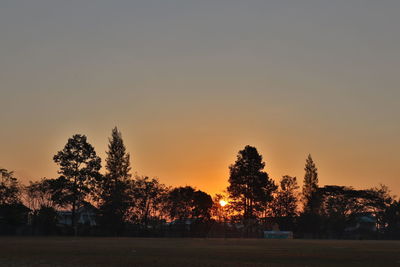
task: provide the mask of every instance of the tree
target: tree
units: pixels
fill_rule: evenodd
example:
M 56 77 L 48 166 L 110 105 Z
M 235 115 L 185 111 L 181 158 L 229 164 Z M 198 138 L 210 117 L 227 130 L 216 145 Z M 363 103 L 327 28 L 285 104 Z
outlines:
M 228 215 L 228 211 L 229 205 L 226 201 L 227 197 L 222 194 L 216 194 L 213 199 L 213 205 L 211 211 L 212 218 L 219 222 L 223 222 L 227 219 Z M 221 205 L 221 201 L 223 201 L 223 205 Z
M 130 163 L 130 154 L 126 152 L 126 149 L 123 141 L 121 132 L 115 126 L 112 130 L 112 135 L 109 141 L 106 162 L 107 177 L 110 183 L 116 184 L 119 181 L 127 181 L 131 177 L 130 170 L 131 170 Z
M 236 162 L 230 166 L 230 173 L 229 182 L 230 184 L 227 190 L 232 201 L 230 202 L 236 211 L 241 212 L 243 219 L 255 218 L 257 217 L 257 213 L 263 210 L 269 202 L 273 199 L 272 194 L 277 188 L 274 182 L 269 177 L 267 173 L 263 171 L 265 164 L 262 160 L 262 156 L 258 152 L 256 148 L 251 146 L 246 146 L 243 150 L 239 151 Z
M 391 192 L 386 185 L 380 184 L 380 186 L 367 190 L 371 196 L 365 204 L 369 206 L 374 213 L 377 221 L 377 227 L 380 232 L 384 232 L 388 224 L 387 212 L 390 207 L 394 202 L 395 196 L 391 196 Z
M 28 186 L 24 187 L 24 199 L 30 209 L 34 211 L 41 209 L 42 207 L 51 208 L 55 208 L 54 196 L 53 196 L 55 180 L 51 179 L 43 178 L 39 181 L 30 181 Z
M 386 230 L 385 232 L 389 238 L 398 239 L 400 238 L 400 201 L 393 201 L 393 203 L 386 209 L 385 216 L 387 224 Z
M 312 229 L 318 228 L 321 232 L 339 237 L 346 233 L 345 230 L 349 225 L 356 225 L 361 217 L 365 216 L 372 217 L 371 213 L 376 221 L 376 225 L 382 234 L 384 233 L 388 224 L 387 212 L 393 202 L 393 198 L 390 194 L 389 190 L 386 186 L 380 185 L 382 187 L 365 190 L 357 190 L 351 187 L 330 185 L 328 186 L 320 187 L 315 194 L 315 198 L 318 202 L 318 215 L 308 213 L 303 217 L 309 220 L 304 222 L 312 226 L 307 229 L 312 233 Z M 313 218 L 320 219 L 313 222 Z
M 163 184 L 162 184 L 155 178 L 150 179 L 150 178 L 146 176 L 144 177 L 136 177 L 132 184 L 131 191 L 131 196 L 134 202 L 131 209 L 132 213 L 131 221 L 139 223 L 147 227 L 150 219 L 154 219 L 158 220 L 162 218 L 165 213 L 164 209 L 167 198 L 168 188 Z
M 74 201 L 75 196 L 73 193 L 75 189 L 74 188 L 75 186 L 73 182 L 72 182 L 64 176 L 62 176 L 62 175 L 55 179 L 49 179 L 48 182 L 49 188 L 48 188 L 50 192 L 49 193 L 51 196 L 51 201 L 53 201 L 53 205 L 58 206 L 62 208 L 71 208 Z
M 112 131 L 112 135 L 109 141 L 106 162 L 106 173 L 100 185 L 100 197 L 99 201 L 100 205 L 101 223 L 105 227 L 116 234 L 120 233 L 123 229 L 125 217 L 130 205 L 131 200 L 129 194 L 130 176 L 131 178 L 130 169 L 130 154 L 126 152 L 121 133 L 116 126 Z
M 0 169 L 0 205 L 20 203 L 19 195 L 20 191 L 20 190 L 17 179 L 14 177 L 14 173 L 5 169 Z
M 280 189 L 277 193 L 271 205 L 272 213 L 274 217 L 287 217 L 292 218 L 297 215 L 297 205 L 298 199 L 296 190 L 299 188 L 296 177 L 293 177 L 286 175 L 281 178 L 280 184 Z
M 210 195 L 200 190 L 196 190 L 194 193 L 193 198 L 193 205 L 194 207 L 192 211 L 192 217 L 205 221 L 210 219 L 211 217 L 211 210 L 213 203 L 212 199 Z
M 93 146 L 88 143 L 85 135 L 77 134 L 70 138 L 64 148 L 55 155 L 53 159 L 59 165 L 60 169 L 58 173 L 62 175 L 58 180 L 59 184 L 64 186 L 58 190 L 59 196 L 60 197 L 59 202 L 70 205 L 72 208 L 72 227 L 77 235 L 76 212 L 83 203 L 98 181 L 100 176 L 99 171 L 101 167 L 101 159 L 97 156 Z
M 318 174 L 317 169 L 310 154 L 309 154 L 307 159 L 306 162 L 305 169 L 305 173 L 303 187 L 304 212 L 307 213 L 316 213 L 317 206 L 316 203 L 317 202 L 316 197 L 316 193 L 318 189 Z
M 21 193 L 21 189 L 18 183 L 18 179 L 14 177 L 14 173 L 5 169 L 0 169 L 0 234 L 14 234 L 18 226 L 27 223 L 27 221 L 29 210 L 26 206 L 22 204 L 20 197 Z
M 351 187 L 330 185 L 318 188 L 314 198 L 318 200 L 318 204 L 319 208 L 318 213 L 319 219 L 318 224 L 318 228 L 322 230 L 325 234 L 333 235 L 340 238 L 344 233 L 346 226 L 354 222 L 361 213 L 366 212 L 368 207 L 365 200 L 370 198 L 369 193 L 364 190 L 356 190 Z M 309 214 L 311 219 L 313 215 Z
M 53 179 L 42 178 L 40 181 L 36 181 L 34 182 L 30 181 L 29 185 L 24 188 L 24 202 L 27 203 L 28 208 L 31 210 L 31 223 L 33 227 L 33 231 L 36 233 L 45 234 L 52 234 L 56 233 L 57 228 L 58 216 L 56 209 L 57 203 L 55 192 L 59 191 L 57 187 L 58 187 L 57 180 Z
M 192 219 L 198 219 L 203 221 L 207 220 L 211 218 L 211 210 L 213 203 L 211 196 L 204 192 L 199 190 L 196 190 L 189 186 L 184 187 L 179 187 L 175 188 L 170 191 L 168 196 L 169 206 L 169 215 L 172 220 L 177 219 L 181 220 L 189 218 Z
M 296 177 L 292 177 L 287 175 L 283 176 L 280 182 L 280 187 L 279 191 L 275 194 L 274 198 L 270 206 L 270 211 L 276 222 L 279 226 L 281 230 L 293 230 L 295 218 L 297 214 L 298 195 L 297 191 L 299 187 L 297 183 Z

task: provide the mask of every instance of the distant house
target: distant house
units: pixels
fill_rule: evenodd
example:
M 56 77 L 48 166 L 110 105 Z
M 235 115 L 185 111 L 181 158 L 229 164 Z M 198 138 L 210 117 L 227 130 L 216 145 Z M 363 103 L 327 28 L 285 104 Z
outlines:
M 182 219 L 178 219 L 165 224 L 168 226 L 172 229 L 176 229 L 185 230 L 189 231 L 191 229 L 191 225 L 196 222 L 196 219 L 189 218 L 186 218 Z
M 97 225 L 96 218 L 97 209 L 93 206 L 89 204 L 87 204 L 82 207 L 79 208 L 76 212 L 76 219 L 78 224 L 86 225 L 91 226 L 95 226 Z M 58 211 L 58 224 L 61 226 L 71 226 L 72 224 L 72 211 Z
M 264 238 L 269 239 L 293 239 L 293 232 L 289 231 L 264 231 Z
M 372 213 L 361 213 L 356 215 L 353 219 L 349 221 L 348 225 L 345 229 L 346 232 L 363 231 L 375 232 L 377 231 L 376 224 L 376 220 L 375 215 L 374 217 Z
M 377 222 L 375 216 L 374 217 L 372 213 L 359 213 L 361 214 L 356 214 L 347 224 L 346 228 L 345 229 L 345 236 L 347 236 L 347 238 L 356 239 L 372 239 L 376 238 L 377 228 L 376 226 Z

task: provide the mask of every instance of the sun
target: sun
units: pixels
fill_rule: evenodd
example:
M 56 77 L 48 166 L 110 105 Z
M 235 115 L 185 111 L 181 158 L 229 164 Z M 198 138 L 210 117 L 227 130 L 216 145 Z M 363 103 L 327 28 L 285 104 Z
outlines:
M 223 207 L 228 204 L 225 200 L 221 200 L 220 199 L 219 204 Z

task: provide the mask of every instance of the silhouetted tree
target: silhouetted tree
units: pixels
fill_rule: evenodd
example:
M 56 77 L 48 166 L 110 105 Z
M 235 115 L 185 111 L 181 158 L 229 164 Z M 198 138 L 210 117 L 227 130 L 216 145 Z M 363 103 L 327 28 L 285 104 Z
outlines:
M 131 221 L 144 225 L 146 227 L 150 219 L 161 220 L 166 214 L 165 208 L 167 199 L 168 188 L 163 184 L 162 184 L 155 178 L 150 179 L 150 178 L 146 176 L 144 177 L 136 177 L 132 184 L 131 191 L 131 197 L 134 202 L 131 209 Z
M 386 209 L 385 216 L 385 220 L 387 223 L 385 233 L 389 238 L 394 239 L 399 239 L 400 237 L 400 201 L 393 201 L 393 203 Z
M 199 190 L 196 190 L 189 186 L 184 187 L 179 187 L 172 189 L 169 193 L 168 199 L 169 203 L 169 214 L 171 219 L 180 219 L 180 220 L 188 218 L 195 219 L 206 220 L 210 219 L 211 215 L 211 210 L 213 203 L 211 196 L 204 192 Z
M 6 204 L 10 204 L 19 203 L 20 201 L 19 197 L 20 193 L 20 190 L 17 179 L 14 177 L 14 173 L 5 169 L 0 169 L 0 205 Z
M 271 205 L 271 210 L 274 217 L 288 217 L 293 218 L 297 215 L 298 193 L 296 192 L 299 188 L 296 177 L 293 177 L 286 175 L 281 178 L 280 184 L 280 188 L 278 192 L 277 192 Z
M 58 215 L 56 210 L 57 202 L 55 192 L 59 189 L 56 188 L 57 184 L 57 180 L 51 179 L 43 178 L 40 180 L 34 182 L 30 181 L 29 185 L 25 187 L 23 195 L 24 201 L 31 210 L 31 218 L 33 230 L 34 234 L 55 234 L 57 231 L 57 227 Z
M 127 152 L 122 137 L 116 126 L 112 131 L 112 135 L 109 141 L 106 162 L 106 172 L 100 184 L 100 197 L 99 201 L 100 207 L 100 222 L 104 228 L 116 234 L 120 233 L 123 229 L 125 218 L 131 202 L 129 191 L 129 187 L 131 182 L 130 177 L 131 177 L 130 170 L 130 156 Z
M 272 194 L 277 188 L 274 182 L 269 178 L 267 173 L 263 171 L 265 164 L 262 160 L 262 156 L 258 152 L 256 148 L 251 146 L 246 146 L 243 150 L 239 151 L 235 164 L 231 165 L 230 168 L 229 186 L 227 190 L 231 199 L 230 204 L 235 210 L 241 213 L 244 219 L 255 218 L 257 217 L 257 212 L 261 212 L 272 199 L 273 199 Z
M 321 231 L 337 238 L 345 234 L 346 227 L 352 224 L 356 225 L 358 220 L 362 217 L 369 217 L 373 214 L 382 233 L 387 224 L 386 217 L 386 211 L 392 202 L 392 199 L 387 188 L 383 186 L 379 189 L 359 190 L 354 189 L 351 187 L 330 185 L 318 188 L 316 194 L 318 197 L 319 203 L 319 216 L 320 220 L 318 226 Z
M 25 202 L 29 208 L 33 211 L 39 210 L 43 207 L 50 208 L 50 207 L 55 208 L 56 205 L 54 200 L 55 196 L 54 197 L 55 185 L 55 180 L 53 179 L 42 178 L 41 180 L 37 181 L 30 181 L 28 186 L 25 186 L 24 191 L 24 198 Z
M 317 191 L 313 193 L 318 196 L 319 206 L 318 214 L 320 218 L 318 228 L 324 233 L 338 238 L 342 236 L 348 223 L 357 218 L 360 213 L 367 211 L 363 201 L 368 197 L 364 190 L 356 190 L 351 187 L 329 185 L 317 189 Z
M 58 206 L 62 208 L 71 208 L 74 201 L 75 196 L 73 193 L 75 189 L 73 188 L 75 187 L 74 183 L 69 180 L 64 176 L 59 176 L 58 178 L 54 179 L 49 179 L 48 181 L 51 198 L 55 206 Z
M 76 212 L 85 199 L 96 185 L 100 176 L 98 171 L 101 169 L 101 159 L 97 156 L 93 146 L 88 143 L 85 135 L 77 134 L 70 138 L 64 148 L 55 155 L 53 159 L 58 164 L 60 168 L 59 172 L 62 176 L 58 179 L 59 185 L 64 187 L 58 189 L 60 203 L 69 204 L 72 208 L 72 225 L 76 236 L 77 232 Z M 61 201 L 62 198 L 65 201 Z
M 15 178 L 13 172 L 5 169 L 0 169 L 0 234 L 15 234 L 17 227 L 27 223 L 27 221 L 29 210 L 26 206 L 22 204 L 20 197 L 21 189 L 18 182 L 17 178 Z
M 386 228 L 388 224 L 387 212 L 390 207 L 394 202 L 394 196 L 392 196 L 390 190 L 386 185 L 380 184 L 380 186 L 368 190 L 370 196 L 364 204 L 366 206 L 370 207 L 374 213 L 376 217 L 378 229 L 381 233 L 384 233 Z
M 307 213 L 316 213 L 317 205 L 316 192 L 318 188 L 318 174 L 317 169 L 310 154 L 308 157 L 306 161 L 305 169 L 305 173 L 303 187 L 304 212 Z
M 229 203 L 225 203 L 225 206 L 222 206 L 220 203 L 221 200 L 226 201 L 227 197 L 221 194 L 216 194 L 213 199 L 213 205 L 211 210 L 211 214 L 212 218 L 220 222 L 221 222 L 225 221 L 228 217 Z
M 276 193 L 272 202 L 270 205 L 270 210 L 272 217 L 274 217 L 276 222 L 278 223 L 281 230 L 293 230 L 294 226 L 294 221 L 297 215 L 298 195 L 297 189 L 299 188 L 296 177 L 292 177 L 287 175 L 283 176 L 280 182 L 280 189 Z
M 195 218 L 197 218 L 203 220 L 209 220 L 211 217 L 211 210 L 213 203 L 212 199 L 210 195 L 200 190 L 196 190 L 194 193 L 193 198 L 194 207 L 192 211 L 194 219 Z

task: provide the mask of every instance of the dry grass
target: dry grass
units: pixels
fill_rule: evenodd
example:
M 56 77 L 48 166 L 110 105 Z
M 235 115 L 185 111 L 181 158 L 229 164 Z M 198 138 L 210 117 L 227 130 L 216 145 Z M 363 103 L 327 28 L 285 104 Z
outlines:
M 67 238 L 63 237 L 35 238 L 3 237 L 0 240 L 0 266 L 188 266 L 192 267 L 199 266 L 364 266 L 400 266 L 400 241 L 358 241 L 282 240 L 242 239 L 178 239 L 110 238 Z

